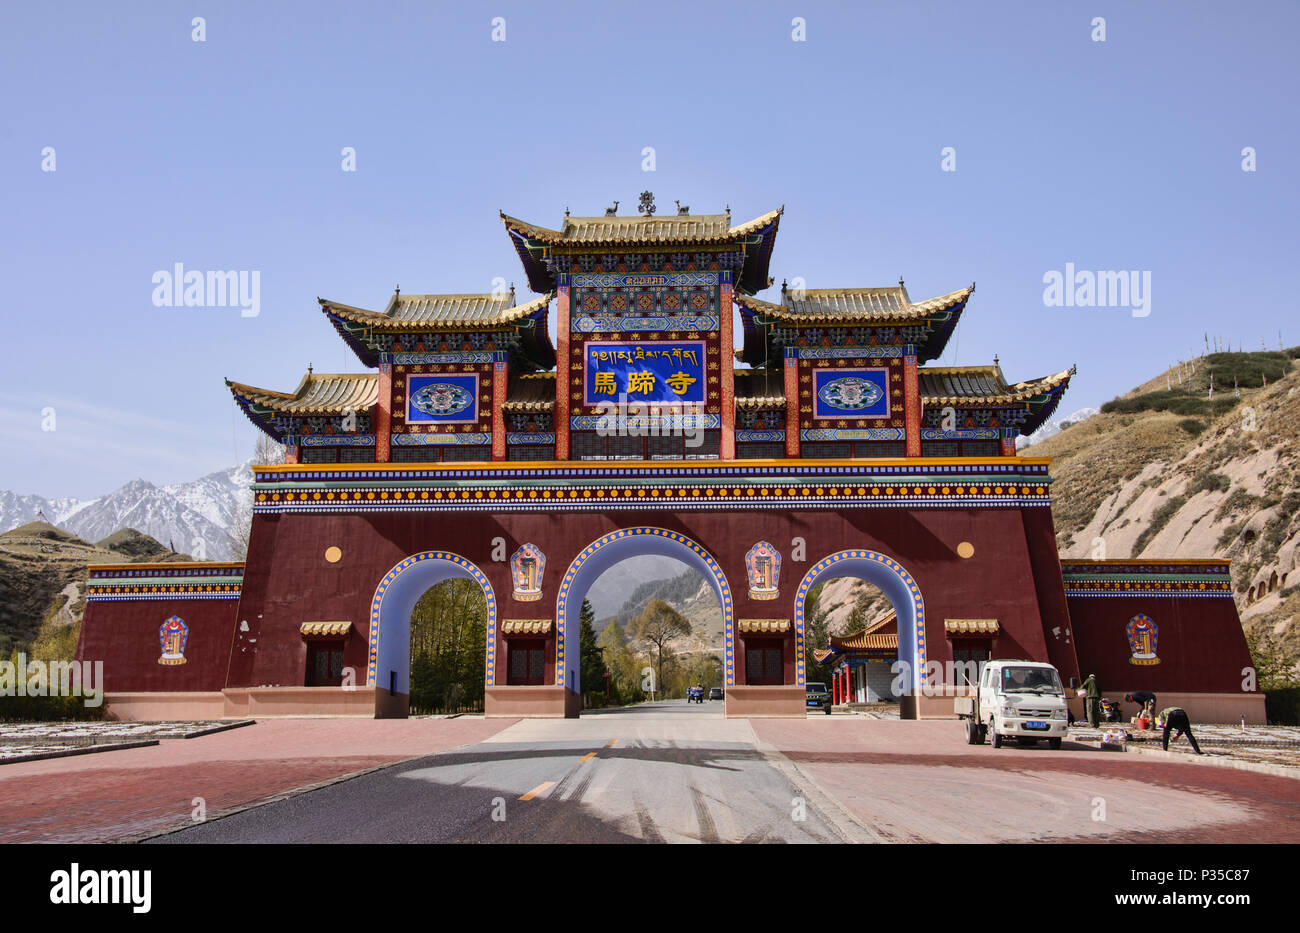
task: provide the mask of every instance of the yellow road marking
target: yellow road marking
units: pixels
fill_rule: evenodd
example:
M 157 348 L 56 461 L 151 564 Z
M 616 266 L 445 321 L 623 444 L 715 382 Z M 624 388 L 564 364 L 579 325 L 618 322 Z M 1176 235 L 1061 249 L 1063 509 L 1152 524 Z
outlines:
M 528 801 L 555 785 L 555 781 L 546 781 L 531 790 L 519 798 L 522 801 Z
M 584 763 L 590 760 L 596 756 L 597 752 L 591 752 L 581 758 L 580 763 Z
M 618 740 L 617 739 L 613 739 L 604 747 L 611 747 L 615 745 Z

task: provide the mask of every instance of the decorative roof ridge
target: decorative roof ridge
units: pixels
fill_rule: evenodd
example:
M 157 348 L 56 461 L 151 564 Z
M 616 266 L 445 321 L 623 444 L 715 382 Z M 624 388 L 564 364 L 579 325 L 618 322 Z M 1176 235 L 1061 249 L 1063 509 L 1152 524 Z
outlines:
M 618 227 L 626 229 L 641 225 L 652 228 L 656 225 L 721 222 L 727 224 L 725 228 L 713 233 L 686 233 L 674 238 L 685 241 L 723 242 L 758 232 L 781 217 L 785 209 L 783 205 L 742 224 L 730 225 L 730 214 L 679 214 L 659 216 L 645 215 L 566 216 L 562 229 L 558 230 L 516 218 L 499 211 L 499 216 L 508 230 L 524 235 L 528 238 L 555 246 L 564 245 L 571 231 L 582 225 Z
M 395 291 L 383 313 L 321 298 L 317 299 L 324 312 L 357 323 L 375 327 L 398 326 L 411 327 L 422 326 L 439 327 L 513 323 L 529 316 L 548 305 L 557 293 L 554 288 L 522 304 L 516 302 L 513 287 L 508 294 L 495 292 L 459 293 L 420 293 L 400 294 Z M 395 315 L 399 304 L 419 301 L 438 302 L 479 302 L 489 306 L 495 306 L 493 318 L 460 318 L 440 320 L 405 320 Z

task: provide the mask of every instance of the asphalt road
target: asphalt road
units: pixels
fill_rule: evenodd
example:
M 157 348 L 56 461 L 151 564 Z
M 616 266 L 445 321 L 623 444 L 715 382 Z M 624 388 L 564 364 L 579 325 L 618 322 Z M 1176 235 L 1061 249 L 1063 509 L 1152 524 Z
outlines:
M 855 839 L 855 829 L 781 757 L 764 750 L 747 720 L 724 720 L 721 702 L 698 704 L 670 701 L 584 716 L 576 720 L 522 720 L 484 742 L 397 765 L 150 840 L 155 843 L 293 842 L 424 843 L 451 842 L 828 842 Z

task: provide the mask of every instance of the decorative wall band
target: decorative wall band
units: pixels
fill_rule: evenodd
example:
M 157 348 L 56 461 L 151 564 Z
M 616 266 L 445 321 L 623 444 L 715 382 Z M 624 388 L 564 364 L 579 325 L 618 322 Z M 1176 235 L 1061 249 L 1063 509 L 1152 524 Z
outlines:
M 886 358 L 902 358 L 905 354 L 905 346 L 865 346 L 864 347 L 848 348 L 807 347 L 803 348 L 791 347 L 785 348 L 785 356 L 801 359 L 863 359 Z
M 800 437 L 802 441 L 898 441 L 905 440 L 906 434 L 905 429 L 899 428 L 874 428 L 870 429 L 804 429 L 800 431 Z
M 721 425 L 720 414 L 677 414 L 673 415 L 624 415 L 622 423 L 627 427 L 647 427 L 668 428 L 674 430 L 718 429 Z M 602 430 L 608 427 L 613 416 L 599 415 L 597 416 L 571 416 L 570 421 L 570 430 Z
M 997 440 L 1002 436 L 1000 430 L 996 428 L 961 429 L 950 431 L 946 431 L 935 429 L 923 428 L 920 433 L 922 440 Z
M 481 364 L 507 361 L 506 351 L 449 351 L 447 352 L 392 352 L 380 354 L 380 362 L 395 364 Z
M 506 438 L 508 444 L 513 445 L 554 445 L 556 441 L 556 435 L 553 433 L 507 433 Z
M 450 433 L 440 434 L 408 434 L 404 433 L 391 435 L 391 443 L 397 446 L 469 445 L 485 445 L 491 443 L 491 434 L 482 432 L 455 434 Z
M 606 288 L 697 287 L 718 286 L 722 281 L 722 274 L 718 272 L 689 272 L 661 273 L 636 273 L 624 274 L 602 273 L 571 273 L 563 275 L 564 283 L 573 287 Z
M 375 434 L 344 434 L 342 435 L 306 435 L 298 438 L 299 445 L 303 447 L 366 447 L 375 445 Z
M 697 315 L 685 313 L 666 313 L 655 315 L 618 315 L 614 314 L 586 315 L 575 318 L 570 328 L 575 332 L 582 333 L 644 332 L 657 331 L 714 331 L 720 328 L 720 318 L 716 315 Z
M 736 442 L 784 442 L 787 433 L 783 430 L 753 430 L 737 429 L 735 433 Z

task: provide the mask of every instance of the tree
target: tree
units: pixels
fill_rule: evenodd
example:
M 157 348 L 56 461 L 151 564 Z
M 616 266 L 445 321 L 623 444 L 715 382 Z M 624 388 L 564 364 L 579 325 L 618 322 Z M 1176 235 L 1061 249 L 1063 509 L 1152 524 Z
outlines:
M 1255 667 L 1258 689 L 1266 692 L 1300 686 L 1300 676 L 1296 673 L 1300 663 L 1300 652 L 1284 644 L 1281 639 L 1262 626 L 1253 626 L 1245 631 L 1248 647 Z
M 605 690 L 605 678 L 607 667 L 594 630 L 595 617 L 593 608 L 588 600 L 584 599 L 581 606 L 580 615 L 580 682 L 585 693 L 599 692 L 603 694 Z
M 692 632 L 691 623 L 668 603 L 661 599 L 654 599 L 648 604 L 643 612 L 629 624 L 628 633 L 631 638 L 655 649 L 657 659 L 656 668 L 656 684 L 664 684 L 663 671 L 665 647 L 672 640 L 690 636 Z
M 806 616 L 805 639 L 805 659 L 806 679 L 810 682 L 818 682 L 829 683 L 832 669 L 817 662 L 813 654 L 814 650 L 829 647 L 830 637 L 828 617 L 819 610 Z

